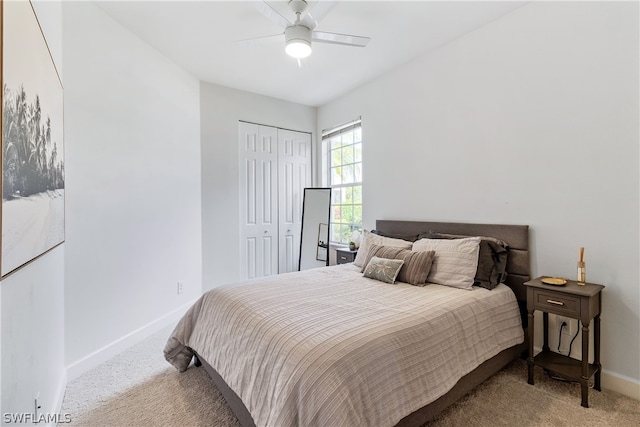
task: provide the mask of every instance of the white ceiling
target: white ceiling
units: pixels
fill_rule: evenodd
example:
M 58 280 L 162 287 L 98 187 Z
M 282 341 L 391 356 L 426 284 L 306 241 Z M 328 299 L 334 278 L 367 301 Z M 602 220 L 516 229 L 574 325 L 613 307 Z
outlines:
M 392 69 L 490 22 L 527 3 L 515 1 L 339 1 L 326 17 L 317 26 L 316 30 L 366 36 L 372 38 L 366 48 L 314 43 L 312 55 L 304 60 L 302 68 L 284 52 L 284 44 L 276 43 L 247 46 L 236 41 L 281 33 L 281 29 L 265 17 L 248 1 L 104 1 L 96 2 L 105 12 L 130 31 L 200 80 L 312 106 L 319 106 Z M 285 1 L 267 1 L 270 5 L 291 21 L 295 18 Z M 311 8 L 317 0 L 309 0 Z

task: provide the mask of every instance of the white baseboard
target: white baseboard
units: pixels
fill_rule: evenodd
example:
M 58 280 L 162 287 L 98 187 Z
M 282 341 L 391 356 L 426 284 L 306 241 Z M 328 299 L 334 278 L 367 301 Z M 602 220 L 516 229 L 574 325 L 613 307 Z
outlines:
M 640 381 L 634 379 L 626 376 L 622 375 L 603 369 L 602 372 L 601 383 L 602 388 L 614 391 L 634 399 L 640 401 Z
M 182 316 L 193 304 L 197 299 L 192 301 L 139 328 L 75 362 L 72 363 L 66 367 L 66 380 L 71 381 L 84 373 L 106 361 L 165 327 L 179 320 Z
M 604 389 L 610 390 L 621 394 L 636 400 L 640 401 L 640 381 L 614 372 L 603 369 L 601 377 L 601 387 Z M 542 351 L 541 347 L 535 346 L 534 349 L 535 354 Z

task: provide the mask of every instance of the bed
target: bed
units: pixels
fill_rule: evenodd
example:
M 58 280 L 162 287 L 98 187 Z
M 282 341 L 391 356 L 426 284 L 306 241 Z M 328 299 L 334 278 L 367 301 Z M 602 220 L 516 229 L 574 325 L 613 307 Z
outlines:
M 376 232 L 389 239 L 405 236 L 451 237 L 476 236 L 498 239 L 509 246 L 505 279 L 491 290 L 476 286 L 471 290 L 433 284 L 419 287 L 404 283 L 389 284 L 363 277 L 360 267 L 348 264 L 274 276 L 229 285 L 207 292 L 186 313 L 169 338 L 165 350 L 165 358 L 183 372 L 193 360 L 205 368 L 243 426 L 336 425 L 417 426 L 423 424 L 526 351 L 526 293 L 522 284 L 530 278 L 528 226 L 409 221 L 377 220 Z

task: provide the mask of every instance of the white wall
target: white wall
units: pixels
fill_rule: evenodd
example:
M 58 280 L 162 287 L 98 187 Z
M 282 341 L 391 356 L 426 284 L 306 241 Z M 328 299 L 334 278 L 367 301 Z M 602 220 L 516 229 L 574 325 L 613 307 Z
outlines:
M 63 39 L 65 67 L 65 95 L 67 199 L 66 281 L 65 294 L 66 354 L 70 379 L 167 323 L 171 315 L 200 295 L 202 287 L 199 82 L 127 31 L 95 6 L 86 2 L 63 2 Z M 177 295 L 177 281 L 184 281 L 184 294 Z
M 2 349 L 2 413 L 33 413 L 35 397 L 39 395 L 39 402 L 42 407 L 41 413 L 56 413 L 64 395 L 66 380 L 64 357 L 64 263 L 65 255 L 64 246 L 59 246 L 28 266 L 15 272 L 2 282 Z
M 238 184 L 239 172 L 238 125 L 239 120 L 312 133 L 316 127 L 316 108 L 310 107 L 207 83 L 201 83 L 201 109 L 202 205 L 203 291 L 222 284 L 237 281 L 239 277 L 239 189 Z M 315 146 L 315 133 L 312 137 L 312 146 Z
M 606 373 L 640 384 L 639 207 L 638 4 L 597 2 L 534 2 L 330 103 L 318 109 L 318 130 L 363 115 L 364 226 L 374 227 L 376 219 L 413 219 L 528 224 L 531 228 L 533 274 L 575 277 L 579 246 L 585 246 L 588 281 L 605 284 L 602 320 L 602 363 Z
M 64 365 L 64 313 L 64 270 L 65 248 L 62 244 L 0 282 L 1 294 L 1 406 L 0 413 L 33 413 L 34 400 L 38 394 L 42 413 L 56 413 L 63 397 L 66 380 Z M 60 76 L 64 84 L 62 53 L 62 7 L 60 2 L 45 2 L 35 1 L 33 5 Z

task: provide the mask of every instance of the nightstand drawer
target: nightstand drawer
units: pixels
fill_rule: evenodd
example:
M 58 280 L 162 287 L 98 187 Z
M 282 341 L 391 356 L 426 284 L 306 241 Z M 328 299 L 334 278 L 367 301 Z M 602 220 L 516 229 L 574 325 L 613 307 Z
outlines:
M 336 252 L 336 260 L 337 264 L 341 264 L 350 263 L 354 261 L 357 253 L 357 250 L 353 251 L 346 249 L 337 249 Z
M 535 309 L 551 313 L 562 315 L 579 319 L 580 317 L 580 297 L 558 292 L 556 292 L 538 289 L 534 289 L 533 294 L 533 305 Z

